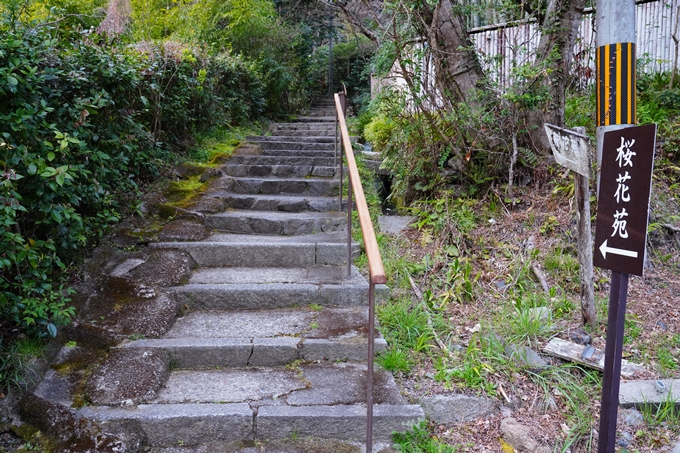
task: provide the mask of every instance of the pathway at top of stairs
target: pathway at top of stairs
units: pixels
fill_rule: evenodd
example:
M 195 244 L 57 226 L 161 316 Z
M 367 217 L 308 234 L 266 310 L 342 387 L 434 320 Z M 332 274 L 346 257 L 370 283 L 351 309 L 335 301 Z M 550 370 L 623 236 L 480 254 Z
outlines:
M 257 442 L 318 438 L 319 446 L 306 451 L 338 451 L 335 442 L 364 443 L 366 430 L 367 280 L 354 268 L 347 279 L 346 213 L 338 211 L 339 182 L 334 155 L 335 126 L 332 99 L 319 98 L 309 113 L 294 122 L 273 124 L 270 136 L 248 137 L 250 143 L 204 178 L 212 177 L 208 190 L 185 208 L 140 252 L 101 251 L 95 255 L 86 274 L 88 289 L 78 301 L 81 315 L 69 333 L 78 346 L 64 347 L 46 376 L 22 406 L 23 416 L 62 440 L 63 451 L 77 451 L 77 439 L 44 414 L 61 413 L 76 424 L 88 423 L 90 435 L 98 433 L 99 444 L 119 446 L 86 451 L 151 451 L 155 453 L 226 451 L 227 445 L 241 445 L 245 453 Z M 376 369 L 374 388 L 374 442 L 388 444 L 393 431 L 405 431 L 424 417 L 420 406 L 406 404 L 390 374 Z M 91 351 L 79 345 L 91 344 L 93 337 L 100 350 L 110 348 L 108 355 L 95 366 L 73 372 Z M 374 340 L 377 352 L 387 347 L 379 335 Z M 387 287 L 378 288 L 378 297 L 386 297 Z

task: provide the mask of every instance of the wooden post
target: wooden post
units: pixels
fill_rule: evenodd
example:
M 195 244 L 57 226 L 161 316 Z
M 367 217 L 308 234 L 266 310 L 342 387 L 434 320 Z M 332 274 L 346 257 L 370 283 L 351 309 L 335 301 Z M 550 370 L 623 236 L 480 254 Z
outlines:
M 593 256 L 593 245 L 591 225 L 590 195 L 589 178 L 575 172 L 575 195 L 577 210 L 578 238 L 579 273 L 581 309 L 583 325 L 588 324 L 594 330 L 596 326 L 596 315 L 594 295 Z M 573 129 L 580 134 L 586 135 L 585 127 L 578 127 Z M 587 153 L 590 161 L 590 152 Z

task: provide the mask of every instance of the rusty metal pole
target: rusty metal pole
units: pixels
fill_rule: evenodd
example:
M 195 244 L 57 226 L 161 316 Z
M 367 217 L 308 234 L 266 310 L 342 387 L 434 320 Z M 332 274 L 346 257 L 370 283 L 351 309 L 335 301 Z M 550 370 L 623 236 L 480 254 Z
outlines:
M 370 275 L 369 290 L 369 310 L 368 333 L 368 358 L 367 381 L 367 398 L 366 402 L 367 408 L 367 426 L 366 449 L 366 453 L 372 453 L 373 410 L 373 377 L 374 355 L 374 338 L 375 334 L 374 329 L 375 305 L 375 285 Z
M 349 280 L 351 276 L 352 254 L 352 187 L 351 176 L 348 171 L 348 189 L 347 212 L 347 229 L 348 233 L 347 262 L 347 277 Z

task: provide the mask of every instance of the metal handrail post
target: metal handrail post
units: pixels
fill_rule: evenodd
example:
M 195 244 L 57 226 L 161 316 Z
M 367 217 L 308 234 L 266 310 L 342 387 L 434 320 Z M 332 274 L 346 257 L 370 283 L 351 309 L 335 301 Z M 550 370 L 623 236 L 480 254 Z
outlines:
M 374 299 L 375 297 L 375 285 L 372 280 L 369 283 L 369 311 L 368 334 L 368 359 L 367 382 L 367 398 L 366 402 L 367 406 L 367 426 L 366 449 L 366 453 L 372 453 L 372 441 L 373 419 L 373 375 L 374 353 L 374 327 L 375 305 Z
M 352 239 L 352 192 L 351 175 L 348 174 L 348 190 L 347 213 L 347 219 L 348 224 L 347 228 L 348 234 L 347 271 L 347 275 L 348 281 L 351 276 L 352 254 L 352 245 L 351 247 Z
M 343 171 L 343 163 L 342 154 L 340 155 L 339 164 L 339 181 L 340 179 L 339 188 L 339 210 L 342 211 L 342 202 L 343 194 L 342 196 L 343 186 L 343 178 L 344 180 Z M 336 144 L 337 142 L 338 128 L 336 125 Z M 339 115 L 337 111 L 336 112 L 336 123 L 337 123 Z M 336 162 L 336 166 L 338 164 L 337 160 Z

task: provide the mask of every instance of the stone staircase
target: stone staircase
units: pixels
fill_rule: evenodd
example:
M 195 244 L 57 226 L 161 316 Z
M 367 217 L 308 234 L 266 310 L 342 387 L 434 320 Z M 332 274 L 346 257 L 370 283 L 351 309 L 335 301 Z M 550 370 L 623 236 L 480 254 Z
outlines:
M 24 407 L 26 417 L 49 431 L 54 421 L 44 420 L 44 406 L 70 411 L 70 418 L 94 422 L 102 439 L 110 437 L 130 451 L 147 446 L 160 453 L 204 451 L 200 445 L 213 444 L 252 446 L 256 442 L 303 439 L 309 437 L 360 444 L 365 442 L 366 421 L 367 281 L 353 266 L 347 279 L 346 213 L 338 211 L 339 180 L 334 164 L 335 114 L 331 98 L 318 100 L 309 113 L 294 122 L 273 124 L 270 136 L 248 137 L 251 146 L 227 160 L 213 177 L 209 189 L 185 211 L 195 214 L 190 220 L 180 219 L 170 223 L 142 252 L 109 254 L 102 260 L 105 274 L 81 306 L 87 309 L 104 303 L 102 287 L 132 285 L 132 302 L 117 300 L 103 316 L 81 317 L 72 334 L 79 346 L 85 330 L 109 346 L 108 356 L 79 374 L 71 372 L 79 347 L 66 346 Z M 389 443 L 393 431 L 405 431 L 424 417 L 420 406 L 406 404 L 389 373 L 376 369 L 374 383 L 374 443 Z M 141 319 L 127 331 L 121 322 L 107 321 L 127 310 Z M 171 226 L 188 221 L 196 234 L 171 234 Z M 165 306 L 163 320 L 143 318 L 151 306 Z M 383 337 L 377 337 L 374 344 L 377 352 L 387 347 Z M 378 297 L 386 297 L 387 287 L 378 288 Z

